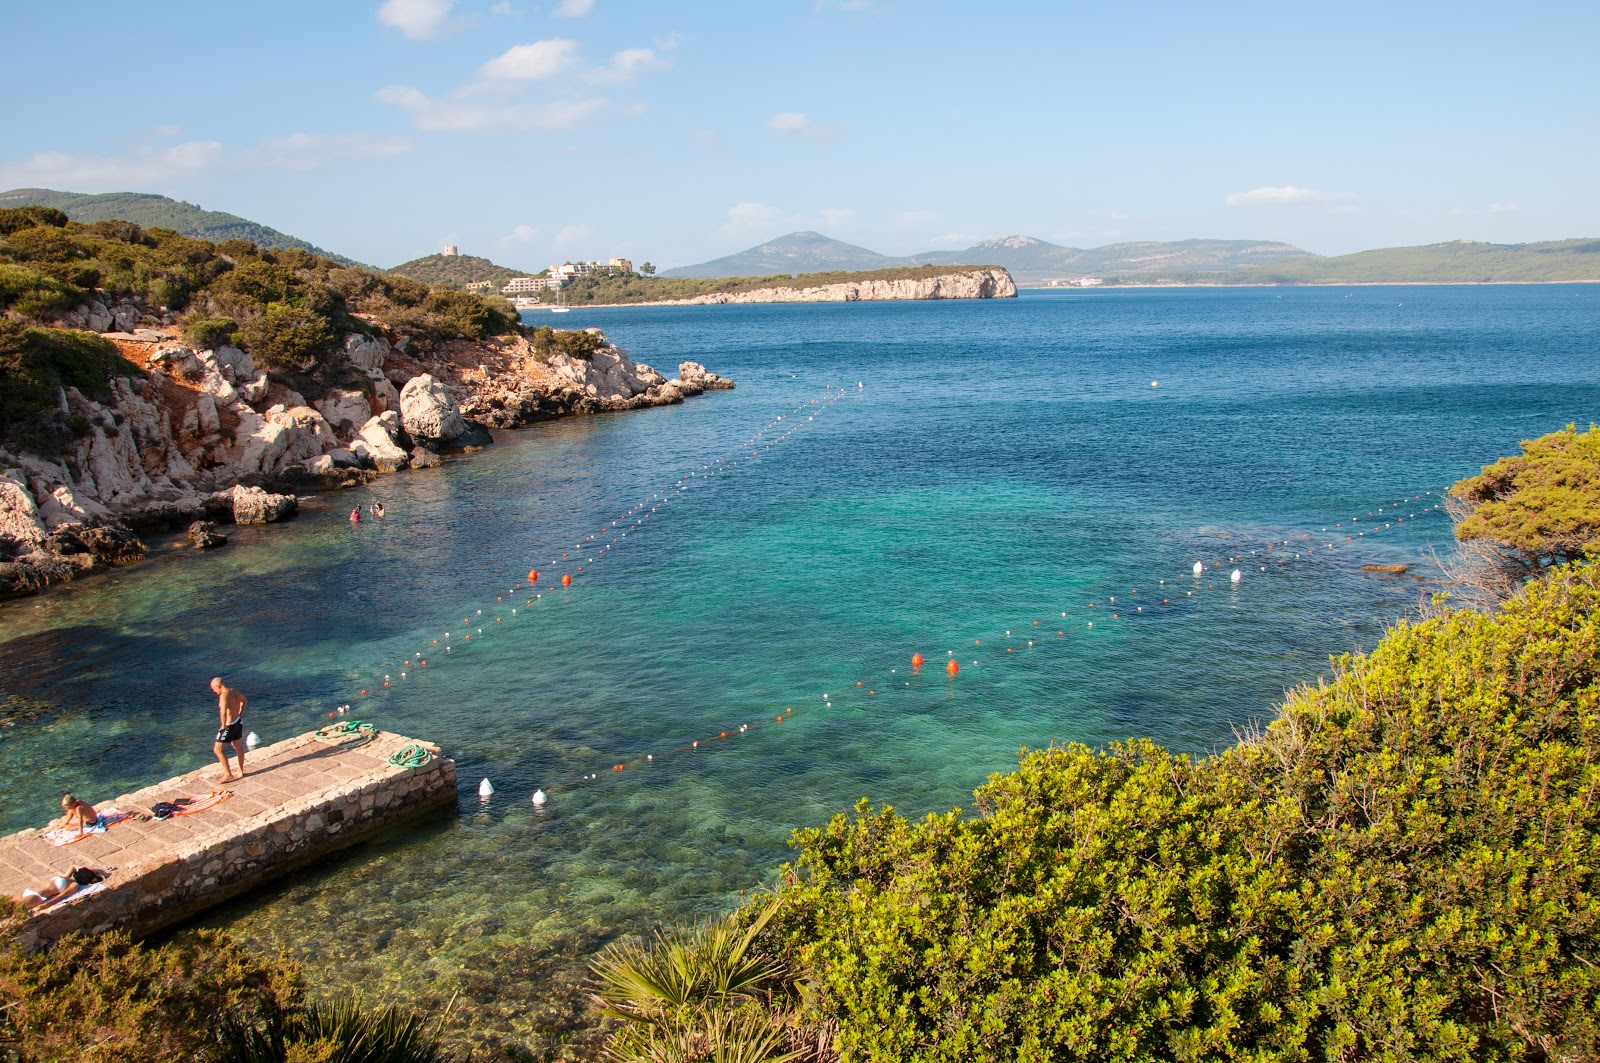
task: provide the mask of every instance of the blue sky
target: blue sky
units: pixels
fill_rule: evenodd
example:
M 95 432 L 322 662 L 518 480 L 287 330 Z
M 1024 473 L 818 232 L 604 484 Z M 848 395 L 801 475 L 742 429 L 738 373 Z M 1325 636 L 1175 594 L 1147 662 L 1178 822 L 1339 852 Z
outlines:
M 917 3 L 883 0 L 637 3 L 620 0 L 323 0 L 319 3 L 0 3 L 8 50 L 1 69 L 0 186 L 163 193 L 242 215 L 367 262 L 388 266 L 454 244 L 515 267 L 620 255 L 666 267 L 717 257 L 795 229 L 810 229 L 895 255 L 1020 233 L 1074 246 L 1198 237 L 1281 239 L 1323 254 L 1459 238 L 1504 242 L 1600 235 L 1598 4 L 1215 4 Z

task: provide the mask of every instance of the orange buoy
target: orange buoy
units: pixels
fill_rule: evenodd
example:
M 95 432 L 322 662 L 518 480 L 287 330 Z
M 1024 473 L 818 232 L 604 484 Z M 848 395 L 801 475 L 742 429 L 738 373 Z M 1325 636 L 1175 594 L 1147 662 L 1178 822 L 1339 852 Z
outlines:
M 364 689 L 360 691 L 361 696 L 366 696 L 368 691 Z
M 563 574 L 561 582 L 562 582 L 563 586 L 570 586 L 572 581 L 571 574 Z
M 920 668 L 924 663 L 924 659 L 920 653 L 914 653 L 911 659 L 911 663 L 914 668 Z
M 947 671 L 949 675 L 954 676 L 959 672 L 959 666 L 956 660 L 952 659 L 947 662 Z

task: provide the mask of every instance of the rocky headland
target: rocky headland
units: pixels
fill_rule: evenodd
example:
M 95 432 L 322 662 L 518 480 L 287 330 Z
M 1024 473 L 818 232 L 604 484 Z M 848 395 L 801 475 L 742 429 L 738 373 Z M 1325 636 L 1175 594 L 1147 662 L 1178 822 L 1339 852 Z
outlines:
M 1001 268 L 980 268 L 917 276 L 875 277 L 871 275 L 829 283 L 776 285 L 727 291 L 713 291 L 687 298 L 634 301 L 616 304 L 598 302 L 593 305 L 709 305 L 761 303 L 896 301 L 1015 298 L 1018 290 L 1009 272 Z
M 664 405 L 733 384 L 695 362 L 683 362 L 675 380 L 633 359 L 593 328 L 575 354 L 538 344 L 536 336 L 509 335 L 481 342 L 458 340 L 423 346 L 376 324 L 342 337 L 341 357 L 350 363 L 340 385 L 297 392 L 234 345 L 202 350 L 182 341 L 169 322 L 130 301 L 109 306 L 97 300 L 68 314 L 59 325 L 102 333 L 140 373 L 110 379 L 108 396 L 96 399 L 68 386 L 59 391 L 60 410 L 84 429 L 74 444 L 55 457 L 0 447 L 0 599 L 30 593 L 54 582 L 145 557 L 141 532 L 185 530 L 199 550 L 226 543 L 216 525 L 270 523 L 295 514 L 300 492 L 351 487 L 375 476 L 438 465 L 447 457 L 491 443 L 490 429 L 510 429 L 561 416 Z

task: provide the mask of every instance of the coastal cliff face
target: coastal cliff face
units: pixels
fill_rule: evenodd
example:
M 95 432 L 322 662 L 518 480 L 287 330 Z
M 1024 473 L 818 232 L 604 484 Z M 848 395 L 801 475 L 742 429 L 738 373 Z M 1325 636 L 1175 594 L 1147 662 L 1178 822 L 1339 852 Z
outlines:
M 593 350 L 580 357 L 540 349 L 526 336 L 481 343 L 450 341 L 426 351 L 380 329 L 345 336 L 341 353 L 351 366 L 344 385 L 302 395 L 257 368 L 251 355 L 235 347 L 196 350 L 162 327 L 103 333 L 142 374 L 111 379 L 109 399 L 97 401 L 70 387 L 60 393 L 61 408 L 87 428 L 69 451 L 54 458 L 0 447 L 0 598 L 24 594 L 90 570 L 140 559 L 146 552 L 133 530 L 179 530 L 196 522 L 265 523 L 294 514 L 296 490 L 350 487 L 379 474 L 439 465 L 444 454 L 474 450 L 492 441 L 487 428 L 513 428 L 551 417 L 676 403 L 703 391 L 734 386 L 693 361 L 681 364 L 677 380 L 633 360 L 593 329 Z M 94 323 L 133 326 L 128 319 Z
M 1007 270 L 995 268 L 953 272 L 925 278 L 851 281 L 806 288 L 774 287 L 734 293 L 714 293 L 686 300 L 674 301 L 690 305 L 741 303 L 804 302 L 837 302 L 911 300 L 1015 298 L 1017 294 L 1015 283 Z

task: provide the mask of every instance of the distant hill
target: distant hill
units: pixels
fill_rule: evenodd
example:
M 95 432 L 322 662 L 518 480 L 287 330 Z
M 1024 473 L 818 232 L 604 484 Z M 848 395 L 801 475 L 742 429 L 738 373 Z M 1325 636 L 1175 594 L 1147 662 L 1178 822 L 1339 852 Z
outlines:
M 708 278 L 838 270 L 875 270 L 927 264 L 948 265 L 1000 265 L 1022 281 L 1062 277 L 1156 270 L 1227 270 L 1313 258 L 1314 254 L 1281 242 L 1194 239 L 1169 243 L 1147 242 L 1113 244 L 1087 250 L 1059 245 L 1028 236 L 1016 235 L 982 241 L 962 250 L 931 251 L 895 258 L 811 232 L 797 232 L 724 258 L 661 272 L 661 277 Z
M 120 193 L 88 194 L 31 188 L 0 192 L 0 207 L 9 208 L 36 205 L 59 209 L 74 221 L 126 220 L 147 228 L 160 227 L 172 229 L 183 235 L 218 243 L 230 239 L 244 239 L 264 248 L 282 249 L 299 248 L 348 266 L 362 264 L 261 224 L 229 213 L 205 210 L 197 205 L 155 194 L 124 192 Z
M 392 268 L 385 272 L 401 275 L 432 285 L 444 285 L 460 289 L 471 283 L 493 281 L 498 289 L 514 277 L 530 275 L 528 271 L 515 269 L 497 264 L 486 258 L 463 255 L 450 256 L 435 254 L 415 259 Z
M 1265 265 L 1213 276 L 1178 275 L 1169 279 L 1231 284 L 1246 283 L 1446 283 L 1600 281 L 1600 239 L 1585 238 L 1520 244 L 1496 244 L 1464 240 L 1435 244 L 1370 250 L 1347 255 Z M 1145 278 L 1127 277 L 1128 281 L 1143 282 Z
M 900 268 L 922 264 L 909 258 L 893 258 L 810 231 L 789 234 L 741 252 L 708 262 L 660 271 L 659 276 L 666 278 L 703 278 L 748 277 L 834 271 L 861 271 Z

